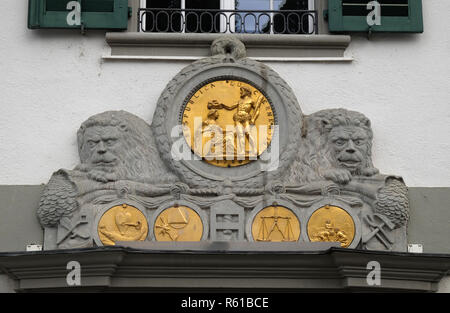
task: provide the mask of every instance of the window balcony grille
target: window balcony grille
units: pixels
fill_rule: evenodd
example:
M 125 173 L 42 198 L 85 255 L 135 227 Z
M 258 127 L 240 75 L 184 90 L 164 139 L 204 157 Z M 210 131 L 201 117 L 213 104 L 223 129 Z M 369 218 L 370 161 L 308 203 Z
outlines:
M 318 34 L 318 15 L 316 10 L 228 10 L 206 9 L 179 9 L 157 8 L 140 8 L 138 11 L 138 32 L 190 33 L 234 33 L 257 34 L 285 34 L 308 35 Z

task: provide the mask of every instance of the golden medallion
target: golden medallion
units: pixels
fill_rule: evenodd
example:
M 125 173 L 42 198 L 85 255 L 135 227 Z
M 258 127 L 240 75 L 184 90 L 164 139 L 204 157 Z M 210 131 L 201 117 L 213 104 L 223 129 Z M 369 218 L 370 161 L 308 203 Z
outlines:
M 274 113 L 268 100 L 257 88 L 245 82 L 234 80 L 218 80 L 207 84 L 198 89 L 188 101 L 183 112 L 182 121 L 184 137 L 194 153 L 210 164 L 222 167 L 232 167 L 246 164 L 254 160 L 266 150 L 271 141 L 273 133 L 273 127 L 275 122 Z
M 148 223 L 143 213 L 138 209 L 132 206 L 126 204 L 122 204 L 111 208 L 103 214 L 98 224 L 98 234 L 101 241 L 104 245 L 115 245 L 115 242 L 120 241 L 142 241 L 146 239 L 148 232 Z
M 156 219 L 154 229 L 155 239 L 158 241 L 200 241 L 203 235 L 203 224 L 199 215 L 191 208 L 184 206 L 174 206 L 162 211 Z
M 313 242 L 340 242 L 341 246 L 345 248 L 351 244 L 355 235 L 355 223 L 349 213 L 340 207 L 332 206 L 327 205 L 315 211 L 311 216 L 308 222 L 307 229 L 309 239 Z
M 255 241 L 270 242 L 289 242 L 298 241 L 300 234 L 300 223 L 297 217 L 290 209 L 280 206 L 269 206 L 257 213 L 253 221 L 252 228 L 252 236 Z

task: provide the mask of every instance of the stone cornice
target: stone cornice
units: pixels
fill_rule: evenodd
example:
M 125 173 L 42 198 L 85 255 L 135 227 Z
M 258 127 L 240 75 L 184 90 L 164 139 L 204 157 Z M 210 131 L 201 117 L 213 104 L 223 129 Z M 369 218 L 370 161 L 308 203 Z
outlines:
M 370 251 L 336 248 L 312 251 L 227 251 L 216 250 L 210 251 L 200 251 L 173 249 L 144 250 L 122 247 L 105 247 L 101 248 L 21 253 L 0 253 L 0 272 L 17 281 L 17 291 L 76 291 L 80 288 L 89 291 L 137 290 L 146 291 L 167 289 L 172 290 L 185 290 L 276 291 L 284 290 L 297 291 L 307 290 L 324 291 L 404 291 L 427 292 L 436 291 L 438 283 L 450 271 L 450 254 L 418 254 Z M 69 271 L 65 267 L 69 261 L 78 261 L 81 265 L 81 287 L 76 288 L 67 286 L 66 277 Z M 366 278 L 369 271 L 366 267 L 369 261 L 378 261 L 381 267 L 381 286 L 367 286 Z
M 210 47 L 212 42 L 224 34 L 183 34 L 173 33 L 111 32 L 106 34 L 106 41 L 111 48 L 111 54 L 103 57 L 105 59 L 142 60 L 194 60 L 210 56 Z M 254 59 L 264 61 L 309 61 L 316 62 L 350 61 L 353 59 L 344 56 L 344 52 L 350 43 L 352 37 L 345 35 L 284 35 L 248 34 L 233 34 L 246 45 L 247 56 Z

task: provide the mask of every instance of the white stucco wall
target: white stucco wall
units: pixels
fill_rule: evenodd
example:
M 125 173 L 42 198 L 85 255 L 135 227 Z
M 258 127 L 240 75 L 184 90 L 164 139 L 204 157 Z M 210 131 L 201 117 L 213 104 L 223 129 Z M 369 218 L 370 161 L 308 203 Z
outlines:
M 27 30 L 27 1 L 1 0 L 0 5 L 2 16 L 0 23 L 0 184 L 9 185 L 46 183 L 52 172 L 60 168 L 73 168 L 77 163 L 76 132 L 80 124 L 91 115 L 108 110 L 123 109 L 135 114 L 150 122 L 159 95 L 172 77 L 188 63 L 184 62 L 142 62 L 102 61 L 100 57 L 108 52 L 103 32 L 89 31 L 86 36 L 67 30 Z M 363 36 L 354 36 L 346 54 L 356 59 L 351 63 L 269 63 L 294 89 L 304 113 L 308 114 L 324 108 L 342 107 L 362 112 L 372 120 L 374 132 L 374 163 L 382 172 L 403 175 L 408 186 L 450 186 L 450 55 L 450 23 L 448 16 L 450 0 L 424 0 L 425 33 L 420 35 L 376 35 L 369 41 Z
M 448 277 L 445 277 L 440 281 L 438 289 L 438 293 L 450 293 L 450 276 L 446 276 Z

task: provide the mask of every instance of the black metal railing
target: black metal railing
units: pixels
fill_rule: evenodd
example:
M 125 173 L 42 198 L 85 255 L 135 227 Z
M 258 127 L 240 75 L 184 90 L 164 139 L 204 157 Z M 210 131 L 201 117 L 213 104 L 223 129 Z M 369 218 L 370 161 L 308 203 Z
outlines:
M 276 11 L 260 10 L 252 10 L 252 11 L 240 10 L 188 9 L 142 8 L 138 10 L 138 31 L 143 32 L 163 32 L 186 33 L 232 33 L 267 34 L 318 34 L 318 18 L 317 11 L 309 10 L 280 10 Z

